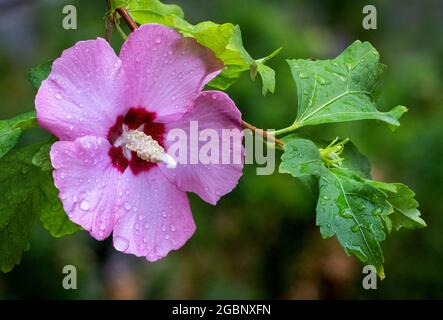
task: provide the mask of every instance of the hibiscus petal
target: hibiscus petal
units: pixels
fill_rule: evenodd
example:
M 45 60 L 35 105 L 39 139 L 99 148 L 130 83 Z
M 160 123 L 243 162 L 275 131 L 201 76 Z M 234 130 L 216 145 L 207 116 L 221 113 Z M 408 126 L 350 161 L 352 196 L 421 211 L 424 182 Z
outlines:
M 50 154 L 52 164 L 55 169 L 53 173 L 55 184 L 59 191 L 59 196 L 62 201 L 64 209 L 71 220 L 84 228 L 95 238 L 101 240 L 110 235 L 115 223 L 115 213 L 118 208 L 118 193 L 121 174 L 114 168 L 108 155 L 110 144 L 106 139 L 89 136 L 72 141 L 60 141 L 53 144 Z
M 125 113 L 124 105 L 121 100 L 123 96 L 120 92 L 124 91 L 121 70 L 121 62 L 107 42 L 103 39 L 99 38 L 95 40 L 81 41 L 72 47 L 64 51 L 61 57 L 55 60 L 48 78 L 42 83 L 35 100 L 38 121 L 41 126 L 47 129 L 62 140 L 71 140 L 88 135 L 105 137 L 110 127 L 115 123 L 117 116 Z
M 125 102 L 128 103 L 127 107 L 143 107 L 157 114 L 158 121 L 162 122 L 177 118 L 188 110 L 190 105 L 205 85 L 223 69 L 223 63 L 217 59 L 211 50 L 200 45 L 193 38 L 185 38 L 171 28 L 155 24 L 145 24 L 130 34 L 123 46 L 120 55 L 129 82 Z
M 193 192 L 209 203 L 214 204 L 224 195 L 233 190 L 242 174 L 243 164 L 242 127 L 240 112 L 228 95 L 219 91 L 205 91 L 200 94 L 196 100 L 193 109 L 177 121 L 166 124 L 166 132 L 169 132 L 166 144 L 167 150 L 174 145 L 187 152 L 187 164 L 180 160 L 180 156 L 176 154 L 170 154 L 178 163 L 177 167 L 173 169 L 167 168 L 163 163 L 159 166 L 168 179 L 177 185 L 180 190 Z M 192 121 L 194 127 L 197 123 L 193 121 L 198 121 L 198 133 L 202 134 L 206 131 L 209 135 L 202 141 L 198 141 L 198 150 L 192 149 L 190 139 L 195 139 L 190 131 L 190 125 Z M 218 137 L 217 152 L 212 153 L 214 149 L 207 153 L 211 156 L 207 159 L 202 158 L 206 155 L 202 148 L 210 139 L 211 133 Z M 180 139 L 176 140 L 171 130 L 181 128 L 186 134 L 187 140 Z M 233 130 L 234 136 L 230 138 L 223 134 L 224 129 Z M 227 155 L 229 162 L 223 160 Z
M 186 193 L 181 191 L 164 177 L 156 165 L 147 172 L 134 176 L 129 169 L 125 173 L 125 180 L 133 191 L 125 193 L 122 197 L 126 199 L 118 217 L 113 234 L 114 247 L 120 251 L 146 257 L 150 261 L 155 261 L 166 256 L 169 251 L 179 249 L 194 233 L 195 227 Z

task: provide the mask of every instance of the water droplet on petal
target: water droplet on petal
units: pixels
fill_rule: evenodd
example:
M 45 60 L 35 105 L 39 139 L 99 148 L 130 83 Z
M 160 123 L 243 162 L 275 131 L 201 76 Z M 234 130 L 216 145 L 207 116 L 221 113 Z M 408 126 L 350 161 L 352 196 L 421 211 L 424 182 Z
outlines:
M 130 210 L 131 208 L 131 204 L 129 202 L 125 202 L 124 204 L 124 208 L 127 210 Z M 142 217 L 141 215 L 140 217 Z
M 60 93 L 56 93 L 55 96 L 56 99 L 61 100 L 62 99 L 62 95 Z
M 118 236 L 115 236 L 113 242 L 114 246 L 116 249 L 116 250 L 124 252 L 128 249 L 129 245 L 129 241 L 126 239 L 122 237 Z
M 159 37 L 159 36 L 155 38 L 155 43 L 160 44 L 162 40 L 161 37 Z
M 171 231 L 174 232 L 176 231 L 176 229 L 175 225 L 171 225 L 170 228 Z
M 84 200 L 80 203 L 80 209 L 82 209 L 84 211 L 88 211 L 90 209 L 90 205 L 88 201 Z

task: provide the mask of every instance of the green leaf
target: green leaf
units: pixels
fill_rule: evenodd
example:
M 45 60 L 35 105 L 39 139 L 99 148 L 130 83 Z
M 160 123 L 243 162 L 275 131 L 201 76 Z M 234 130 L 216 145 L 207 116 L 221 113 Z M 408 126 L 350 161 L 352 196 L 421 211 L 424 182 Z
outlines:
M 51 143 L 45 143 L 45 144 L 40 147 L 40 148 L 35 154 L 32 159 L 32 163 L 36 166 L 41 168 L 42 171 L 47 171 L 52 170 L 52 167 L 50 159 L 49 154 L 51 147 Z
M 393 213 L 385 217 L 385 222 L 390 233 L 392 229 L 397 231 L 403 227 L 407 229 L 412 229 L 423 228 L 427 226 L 426 222 L 421 218 L 421 214 L 418 209 L 419 203 L 414 199 L 415 193 L 410 188 L 403 184 L 399 183 L 386 183 L 375 181 L 368 181 L 373 185 L 386 192 L 388 197 L 387 201 L 390 203 L 394 210 Z
M 35 200 L 34 194 L 38 187 L 40 170 L 31 163 L 32 156 L 37 152 L 40 147 L 38 144 L 13 151 L 0 160 L 0 270 L 4 272 L 9 272 L 15 265 L 19 263 L 23 251 L 27 248 L 31 229 L 36 218 L 36 213 L 33 209 L 33 205 Z
M 9 153 L 0 160 L 0 271 L 9 272 L 21 259 L 22 252 L 27 249 L 31 230 L 36 218 L 40 216 L 44 225 L 53 235 L 58 236 L 74 232 L 78 228 L 74 228 L 70 223 L 66 223 L 67 218 L 61 207 L 60 201 L 57 197 L 57 193 L 52 181 L 51 172 L 42 170 L 33 164 L 32 160 L 38 152 L 41 152 L 43 144 L 39 143 L 20 148 Z M 65 221 L 60 217 L 64 213 Z
M 311 175 L 318 175 L 318 173 L 322 173 L 324 169 L 324 164 L 322 160 L 318 149 L 327 146 L 329 142 L 317 140 L 312 140 L 308 135 L 292 134 L 281 139 L 286 143 L 283 147 L 284 151 L 285 151 L 282 157 L 282 163 L 279 172 L 282 173 L 288 173 L 298 178 L 302 176 Z M 368 159 L 360 153 L 358 149 L 352 142 L 348 142 L 345 146 L 342 156 L 344 159 L 341 166 L 357 173 L 364 178 L 371 178 L 371 167 Z
M 38 126 L 37 125 L 35 112 L 28 112 L 17 116 L 11 119 L 5 120 L 0 120 L 0 159 L 11 150 L 18 142 L 24 130 Z
M 33 157 L 32 162 L 35 166 L 40 167 L 43 172 L 42 174 L 40 186 L 41 194 L 41 200 L 38 207 L 36 209 L 39 213 L 40 219 L 45 229 L 49 231 L 52 236 L 57 237 L 62 237 L 73 233 L 81 229 L 79 226 L 71 222 L 68 217 L 63 208 L 62 203 L 59 198 L 57 189 L 55 188 L 52 176 L 52 167 L 49 154 L 53 141 L 43 144 Z
M 58 197 L 58 190 L 55 188 L 52 175 L 49 173 L 43 175 L 40 189 L 41 191 L 40 198 L 38 202 L 38 206 L 36 209 L 44 228 L 49 231 L 52 236 L 57 238 L 72 234 L 82 229 L 77 225 L 71 222 L 68 217 L 63 208 L 62 203 Z
M 344 159 L 341 166 L 357 173 L 362 177 L 370 179 L 371 177 L 371 165 L 368 159 L 362 154 L 360 152 L 356 146 L 352 142 L 348 142 L 345 146 L 342 155 Z
M 321 158 L 318 148 L 314 142 L 297 136 L 298 135 L 292 135 L 284 138 L 285 143 L 283 147 L 284 151 L 279 169 L 279 173 L 288 173 L 297 178 L 305 176 L 309 176 L 313 175 L 318 176 L 322 175 L 327 170 Z
M 51 70 L 52 65 L 52 61 L 47 61 L 49 62 L 44 63 L 32 68 L 29 72 L 28 75 L 28 79 L 31 83 L 34 88 L 37 89 L 40 87 L 42 81 L 46 79 L 48 76 Z
M 393 127 L 399 126 L 398 120 L 407 109 L 403 106 L 398 106 L 387 112 L 378 111 L 375 101 L 381 81 L 381 77 L 385 66 L 379 63 L 379 53 L 367 42 L 356 41 L 337 57 L 331 60 L 306 60 L 300 59 L 288 60 L 292 74 L 297 86 L 298 106 L 297 118 L 291 127 L 296 128 L 309 125 L 370 119 L 382 121 Z
M 273 52 L 268 56 L 261 59 L 255 61 L 256 65 L 256 71 L 260 74 L 262 81 L 262 94 L 265 96 L 269 90 L 269 92 L 274 93 L 275 89 L 275 71 L 270 67 L 265 65 L 266 62 L 276 56 L 282 49 L 282 47 Z M 253 79 L 255 79 L 254 68 L 251 68 L 251 74 Z
M 132 18 L 137 22 L 144 21 L 148 21 L 152 23 L 157 23 L 172 26 L 173 17 L 176 16 L 182 18 L 184 17 L 183 11 L 179 6 L 170 4 L 164 4 L 157 0 L 127 0 L 123 1 L 119 0 L 117 1 L 113 1 L 114 8 L 125 7 L 130 13 Z
M 351 145 L 346 145 L 345 149 L 350 146 L 349 150 L 342 153 L 349 156 L 346 163 L 359 171 L 342 168 L 331 169 L 326 167 L 321 157 L 317 144 L 310 140 L 298 135 L 291 135 L 283 139 L 285 143 L 283 147 L 284 151 L 279 169 L 280 173 L 288 173 L 311 186 L 315 182 L 319 183 L 319 199 L 317 205 L 317 224 L 323 237 L 328 238 L 335 235 L 347 254 L 352 254 L 365 263 L 374 265 L 377 269 L 380 277 L 384 278 L 383 257 L 379 243 L 385 239 L 383 218 L 393 212 L 393 208 L 388 201 L 386 193 L 370 183 L 370 180 L 363 179 L 361 175 L 368 176 L 370 170 L 366 159 Z
M 211 81 L 208 85 L 222 90 L 225 90 L 233 84 L 240 76 L 242 72 L 249 71 L 254 79 L 257 72 L 261 75 L 263 86 L 262 91 L 265 95 L 268 91 L 273 92 L 275 87 L 275 72 L 269 67 L 264 64 L 281 50 L 279 49 L 262 59 L 254 60 L 246 50 L 243 45 L 241 32 L 239 26 L 229 23 L 218 24 L 210 21 L 205 21 L 195 25 L 191 24 L 184 19 L 182 10 L 177 6 L 163 4 L 157 0 L 129 0 L 125 2 L 114 0 L 114 6 L 124 6 L 129 12 L 132 18 L 139 24 L 152 23 L 160 23 L 174 28 L 185 36 L 193 38 L 202 45 L 211 49 L 220 60 L 222 60 L 226 67 L 216 78 Z
M 370 164 L 354 145 L 347 143 L 341 155 L 344 159 L 337 168 L 327 168 L 319 150 L 329 144 L 325 142 L 314 142 L 299 134 L 293 134 L 284 138 L 282 161 L 278 172 L 290 174 L 300 180 L 314 190 L 313 183 L 318 182 L 317 224 L 324 239 L 336 236 L 346 253 L 355 256 L 365 263 L 375 266 L 380 277 L 384 278 L 383 259 L 380 243 L 386 236 L 384 231 L 385 225 L 389 233 L 393 227 L 396 231 L 402 227 L 411 229 L 425 227 L 425 223 L 417 209 L 418 204 L 411 189 L 401 183 L 387 183 L 370 180 Z
M 384 278 L 383 260 L 384 260 L 380 245 L 379 243 L 385 239 L 385 235 L 383 221 L 382 217 L 391 213 L 392 209 L 387 203 L 385 194 L 362 179 L 355 175 L 344 172 L 345 169 L 330 169 L 327 174 L 320 177 L 320 187 L 319 201 L 317 205 L 317 217 L 316 222 L 320 229 L 323 238 L 329 238 L 335 235 L 340 243 L 344 248 L 347 254 L 351 254 L 359 258 L 363 263 L 373 265 L 377 270 L 380 277 Z
M 257 64 L 257 70 L 260 75 L 261 76 L 263 85 L 262 86 L 262 95 L 266 95 L 268 91 L 272 93 L 274 93 L 275 89 L 275 71 L 271 68 L 265 65 L 260 63 L 261 64 Z

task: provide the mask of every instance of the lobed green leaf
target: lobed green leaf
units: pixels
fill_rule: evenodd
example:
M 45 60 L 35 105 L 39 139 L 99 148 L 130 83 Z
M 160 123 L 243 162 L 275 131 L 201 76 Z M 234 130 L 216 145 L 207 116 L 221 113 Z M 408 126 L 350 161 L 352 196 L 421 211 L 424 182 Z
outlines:
M 42 81 L 46 79 L 48 76 L 51 70 L 52 65 L 52 61 L 47 61 L 49 62 L 43 63 L 32 68 L 30 70 L 28 74 L 28 79 L 31 83 L 34 88 L 37 89 L 40 87 Z
M 381 83 L 381 77 L 385 66 L 379 63 L 379 53 L 367 42 L 356 41 L 336 58 L 331 60 L 309 60 L 297 59 L 288 61 L 292 74 L 297 86 L 298 106 L 297 117 L 293 125 L 294 128 L 310 125 L 368 119 L 378 120 L 386 123 L 392 128 L 399 126 L 398 120 L 407 109 L 403 106 L 398 106 L 387 112 L 380 112 L 375 102 Z
M 421 218 L 421 214 L 418 209 L 419 203 L 414 199 L 415 193 L 407 186 L 400 183 L 387 183 L 376 181 L 368 181 L 373 185 L 384 191 L 388 198 L 387 200 L 393 208 L 393 212 L 388 216 L 384 217 L 387 228 L 390 233 L 393 229 L 397 231 L 401 229 L 402 227 L 408 229 L 414 229 L 423 228 L 427 226 L 426 222 Z
M 78 231 L 79 227 L 70 222 L 64 212 L 52 179 L 51 171 L 43 171 L 32 162 L 45 163 L 33 160 L 37 154 L 47 150 L 42 143 L 38 143 L 20 148 L 9 153 L 0 160 L 0 271 L 8 272 L 21 261 L 22 252 L 27 249 L 32 226 L 37 218 L 41 219 L 44 226 L 54 236 L 62 236 Z
M 427 226 L 417 210 L 418 204 L 414 198 L 414 193 L 405 185 L 397 183 L 391 184 L 370 180 L 370 166 L 368 160 L 351 144 L 347 143 L 341 156 L 345 158 L 337 168 L 328 168 L 324 163 L 318 148 L 327 145 L 323 142 L 314 142 L 301 135 L 291 135 L 284 138 L 285 143 L 283 147 L 284 151 L 279 169 L 280 173 L 287 173 L 299 179 L 313 190 L 313 184 L 318 182 L 318 201 L 316 209 L 317 215 L 316 222 L 320 229 L 321 235 L 325 238 L 336 237 L 345 250 L 347 254 L 355 256 L 363 262 L 375 266 L 380 277 L 384 278 L 383 259 L 380 243 L 386 238 L 385 226 L 389 233 L 393 227 L 396 231 L 402 227 L 409 228 L 417 228 Z
M 18 142 L 24 130 L 38 126 L 37 125 L 35 112 L 27 112 L 10 119 L 6 120 L 0 120 L 0 158 L 7 154 Z

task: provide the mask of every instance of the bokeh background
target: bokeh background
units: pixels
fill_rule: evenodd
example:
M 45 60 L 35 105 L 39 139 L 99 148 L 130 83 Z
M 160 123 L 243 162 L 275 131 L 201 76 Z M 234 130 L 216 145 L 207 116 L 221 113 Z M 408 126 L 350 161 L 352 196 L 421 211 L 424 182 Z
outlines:
M 193 213 L 197 224 L 196 234 L 182 249 L 155 263 L 116 252 L 109 241 L 100 242 L 92 240 L 84 231 L 61 239 L 54 239 L 37 224 L 33 231 L 29 251 L 24 254 L 21 264 L 8 274 L 0 274 L 0 298 L 126 299 L 263 298 L 301 299 L 346 298 L 364 299 L 443 298 L 443 214 L 442 210 L 443 180 L 443 1 L 372 1 L 378 11 L 378 29 L 367 31 L 362 28 L 362 11 L 365 1 L 215 0 L 183 0 L 175 2 L 182 6 L 188 19 L 192 22 L 207 20 L 238 23 L 241 27 L 245 46 L 253 57 L 259 58 L 283 45 L 283 51 L 269 63 L 277 71 L 277 85 L 275 95 L 261 96 L 260 83 L 252 83 L 247 74 L 228 91 L 243 113 L 245 120 L 264 128 L 281 128 L 290 124 L 297 108 L 296 89 L 285 60 L 289 58 L 332 58 L 356 39 L 369 40 L 380 52 L 383 63 L 388 65 L 379 105 L 384 111 L 398 104 L 408 105 L 409 111 L 403 118 L 401 128 L 393 134 L 385 127 L 369 121 L 320 126 L 306 131 L 322 138 L 349 137 L 373 163 L 373 175 L 380 180 L 405 182 L 415 190 L 428 228 L 414 231 L 404 230 L 393 233 L 382 245 L 385 256 L 386 279 L 378 284 L 378 290 L 367 291 L 362 288 L 362 265 L 352 257 L 347 257 L 335 239 L 322 240 L 315 224 L 314 199 L 300 184 L 288 175 L 255 176 L 255 166 L 248 166 L 236 190 L 224 198 L 214 207 L 206 204 L 195 196 L 191 196 Z M 104 35 L 105 1 L 0 0 L 0 118 L 7 118 L 32 109 L 35 92 L 26 79 L 29 68 L 59 56 L 63 50 L 78 41 Z M 62 286 L 62 267 L 69 263 L 78 268 L 78 290 L 65 291 Z M 62 7 L 71 3 L 77 7 L 78 30 L 62 29 Z M 23 144 L 39 138 L 44 134 L 37 129 L 24 135 Z M 118 34 L 114 32 L 112 42 L 117 51 L 122 44 Z

